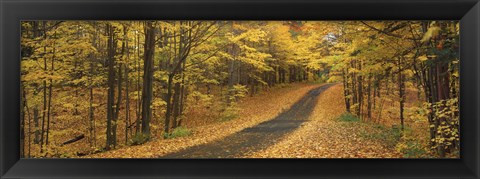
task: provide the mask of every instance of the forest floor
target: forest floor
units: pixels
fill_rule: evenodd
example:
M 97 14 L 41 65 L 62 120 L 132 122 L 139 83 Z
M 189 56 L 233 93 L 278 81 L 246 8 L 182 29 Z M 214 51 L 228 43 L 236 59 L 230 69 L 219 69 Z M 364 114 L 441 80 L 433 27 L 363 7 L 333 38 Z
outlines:
M 224 122 L 220 122 L 198 127 L 192 128 L 193 134 L 190 136 L 171 139 L 158 139 L 142 145 L 126 147 L 101 153 L 85 156 L 89 158 L 153 158 L 157 157 L 164 158 L 397 158 L 402 156 L 395 149 L 395 143 L 384 137 L 386 132 L 383 127 L 374 124 L 361 122 L 345 122 L 337 119 L 345 111 L 341 84 L 296 84 L 287 87 L 274 89 L 261 95 L 248 98 L 239 104 L 239 118 Z

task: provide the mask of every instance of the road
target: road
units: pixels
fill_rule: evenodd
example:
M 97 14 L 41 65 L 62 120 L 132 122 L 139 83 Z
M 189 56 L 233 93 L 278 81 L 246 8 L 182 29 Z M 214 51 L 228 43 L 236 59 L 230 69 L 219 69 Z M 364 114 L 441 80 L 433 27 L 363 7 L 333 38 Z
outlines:
M 284 136 L 293 131 L 306 121 L 317 104 L 317 97 L 325 90 L 334 85 L 335 84 L 325 84 L 310 91 L 289 109 L 283 112 L 276 117 L 272 119 L 249 128 L 243 129 L 243 130 L 221 139 L 205 144 L 195 146 L 173 153 L 160 157 L 162 158 L 239 158 L 249 153 L 258 151 L 266 148 L 274 144 Z

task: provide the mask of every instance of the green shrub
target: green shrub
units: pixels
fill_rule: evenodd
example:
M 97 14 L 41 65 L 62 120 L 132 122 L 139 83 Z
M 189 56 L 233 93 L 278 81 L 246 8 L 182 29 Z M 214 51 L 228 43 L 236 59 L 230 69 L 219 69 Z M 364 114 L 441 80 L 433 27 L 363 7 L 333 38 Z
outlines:
M 386 133 L 383 139 L 387 144 L 387 145 L 391 146 L 395 146 L 397 144 L 401 137 L 403 132 L 399 126 L 393 126 L 393 127 L 389 129 L 385 129 L 385 133 Z
M 164 137 L 168 139 L 180 137 L 183 137 L 191 135 L 191 131 L 188 129 L 182 126 L 176 128 L 170 133 L 168 133 L 164 134 Z
M 134 135 L 130 140 L 128 144 L 129 145 L 133 146 L 134 145 L 140 145 L 146 143 L 150 138 L 150 136 L 146 134 L 140 133 L 138 133 Z
M 359 118 L 352 114 L 347 112 L 346 112 L 342 114 L 338 117 L 338 120 L 345 122 L 356 122 L 360 121 Z
M 398 148 L 402 154 L 403 152 L 403 156 L 407 158 L 419 158 L 424 156 L 428 153 L 427 151 L 419 142 L 415 141 L 405 141 L 404 143 L 404 147 L 402 148 L 399 147 L 402 145 L 397 146 L 397 150 Z
M 400 140 L 395 147 L 397 151 L 403 154 L 403 157 L 408 158 L 418 158 L 431 157 L 430 154 L 428 144 L 420 142 L 422 141 L 417 138 L 419 137 L 414 136 L 411 130 L 412 129 L 406 128 L 403 133 L 400 139 Z

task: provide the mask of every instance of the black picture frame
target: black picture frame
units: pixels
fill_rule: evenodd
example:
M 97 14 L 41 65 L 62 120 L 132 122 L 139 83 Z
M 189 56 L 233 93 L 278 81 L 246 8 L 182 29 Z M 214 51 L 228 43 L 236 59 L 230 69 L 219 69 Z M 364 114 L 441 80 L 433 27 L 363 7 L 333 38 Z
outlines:
M 220 178 L 480 178 L 480 171 L 480 62 L 480 5 L 479 0 L 292 0 L 118 0 L 0 0 L 1 20 L 0 81 L 0 178 Z M 20 104 L 19 86 L 20 70 L 20 20 L 147 20 L 149 19 L 162 20 L 180 20 L 184 19 L 207 20 L 460 20 L 461 27 L 460 68 L 460 77 L 461 155 L 461 159 L 20 159 L 19 150 Z

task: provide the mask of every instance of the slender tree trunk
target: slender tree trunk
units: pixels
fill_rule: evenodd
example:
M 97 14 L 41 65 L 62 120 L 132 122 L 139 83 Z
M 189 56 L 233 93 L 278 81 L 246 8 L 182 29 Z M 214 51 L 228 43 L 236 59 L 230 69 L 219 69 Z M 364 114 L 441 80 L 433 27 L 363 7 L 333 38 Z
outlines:
M 371 75 L 368 76 L 367 97 L 367 116 L 368 120 L 372 121 L 371 116 L 372 105 L 371 100 L 371 77 L 372 79 Z
M 125 144 L 129 143 L 128 142 L 128 135 L 130 130 L 130 135 L 132 135 L 132 130 L 130 124 L 131 124 L 130 115 L 130 107 L 129 88 L 130 82 L 128 76 L 129 78 L 129 57 L 130 59 L 129 53 L 129 49 L 127 33 L 128 32 L 126 27 L 124 27 L 125 50 L 126 56 L 125 67 L 124 65 L 125 71 L 125 97 L 126 101 L 125 112 L 126 110 L 125 119 Z
M 398 76 L 400 76 L 400 93 L 399 91 L 400 97 L 400 115 L 401 125 L 401 129 L 404 130 L 404 112 L 405 96 L 405 91 L 404 87 L 405 83 L 403 78 L 404 78 L 403 74 Z
M 34 143 L 36 144 L 40 144 L 41 137 L 41 133 L 39 129 L 40 128 L 39 119 L 39 112 L 38 107 L 36 104 L 33 110 L 34 121 L 35 133 Z
M 25 158 L 25 115 L 26 117 L 25 110 L 25 102 L 26 100 L 25 95 L 25 91 L 23 82 L 21 82 L 20 85 L 20 93 L 21 98 L 20 103 L 20 125 L 20 158 Z M 30 135 L 29 133 L 28 135 Z
M 169 59 L 168 65 L 170 68 L 168 69 L 172 71 L 168 74 L 167 87 L 167 92 L 165 102 L 166 100 L 166 110 L 165 117 L 164 134 L 164 138 L 167 138 L 170 132 L 170 127 L 172 111 L 172 105 L 173 107 L 172 100 L 172 91 L 173 79 L 175 75 L 173 72 L 172 65 L 170 61 Z M 179 59 L 178 56 L 179 56 L 181 52 L 180 48 L 179 49 L 178 47 L 179 51 L 177 55 L 177 43 L 176 33 L 174 30 L 173 35 L 173 49 L 174 53 L 173 57 L 174 61 L 173 64 L 175 63 L 175 59 Z M 180 32 L 180 37 L 182 36 Z M 178 46 L 180 47 L 181 43 Z
M 53 80 L 51 79 L 48 81 L 50 82 L 49 87 L 48 111 L 47 114 L 48 114 L 47 121 L 46 141 L 46 145 L 49 145 L 49 137 L 50 127 L 51 115 L 52 97 L 52 92 Z M 56 54 L 55 45 L 55 41 L 53 44 L 53 52 L 51 62 L 51 73 L 50 73 L 53 77 L 55 68 L 54 70 L 55 52 Z M 56 31 L 54 35 L 55 37 L 56 35 Z
M 93 102 L 93 88 L 94 87 L 90 86 L 89 91 L 89 112 L 90 130 L 90 145 L 94 147 L 96 142 L 95 143 L 96 138 L 95 134 L 94 130 L 95 131 L 94 113 Z
M 185 106 L 186 98 L 187 96 L 185 86 L 185 75 L 184 70 L 185 72 L 185 67 L 186 61 L 184 61 L 182 65 L 182 69 L 181 74 L 182 78 L 181 83 L 182 84 L 180 88 L 179 107 L 179 117 L 177 123 L 177 127 L 180 127 L 182 124 L 183 118 L 183 114 Z
M 181 117 L 180 118 L 178 121 L 178 127 L 182 125 L 183 119 L 184 119 L 183 114 L 185 107 L 186 100 L 187 96 L 185 86 L 185 76 L 183 73 L 182 78 L 182 82 L 180 83 L 184 84 L 181 86 L 180 106 L 180 111 L 179 113 Z M 183 69 L 185 69 L 185 63 L 184 61 L 184 65 Z
M 23 93 L 24 97 L 25 101 L 24 100 L 24 105 L 26 109 L 28 116 L 28 125 L 27 123 L 28 127 L 28 140 L 27 138 L 28 146 L 28 151 L 27 158 L 30 158 L 31 156 L 31 133 L 32 135 L 31 126 L 31 116 L 29 108 L 27 103 L 26 96 L 25 92 Z
M 106 29 L 108 37 L 108 43 L 107 47 L 108 57 L 108 83 L 107 116 L 107 128 L 106 133 L 107 137 L 106 140 L 106 150 L 110 150 L 114 146 L 114 142 L 113 129 L 112 124 L 115 117 L 114 105 L 115 91 L 115 70 L 114 68 L 115 64 L 115 60 L 114 37 L 114 27 L 113 27 L 109 24 L 107 24 L 107 29 Z
M 118 73 L 117 82 L 118 80 L 117 89 L 117 101 L 115 107 L 115 111 L 113 120 L 112 131 L 113 144 L 115 148 L 117 145 L 117 125 L 120 112 L 120 108 L 122 100 L 122 93 L 123 69 L 125 61 L 123 61 L 124 57 L 125 57 L 126 45 L 126 28 L 124 25 L 124 38 L 122 42 L 121 57 L 122 61 L 118 66 Z
M 349 114 L 350 112 L 350 107 L 351 109 L 350 102 L 350 98 L 348 82 L 348 68 L 344 69 L 343 68 L 342 72 L 344 93 L 344 97 L 346 110 Z
M 44 79 L 43 82 L 43 104 L 42 119 L 42 123 L 40 141 L 40 153 L 43 153 L 44 140 L 45 124 L 45 120 L 47 108 L 47 86 L 46 79 Z M 47 58 L 44 57 L 44 72 L 47 73 Z M 46 30 L 46 23 L 44 20 L 43 25 L 43 29 L 45 33 Z M 47 52 L 46 47 L 43 48 L 45 55 Z M 46 35 L 48 34 L 44 33 L 44 39 L 47 39 Z
M 118 78 L 117 91 L 117 101 L 115 106 L 115 110 L 112 127 L 112 141 L 115 148 L 117 145 L 117 122 L 119 117 L 120 109 L 122 98 L 122 81 L 123 77 L 122 73 L 123 69 L 123 65 L 121 64 L 119 64 L 118 69 L 118 75 L 117 80 Z
M 356 89 L 357 85 L 356 80 L 357 82 L 356 72 L 352 72 L 354 73 L 351 73 L 351 77 L 350 78 L 352 82 L 351 85 L 351 89 L 352 103 L 355 107 L 353 113 L 354 111 L 356 115 L 357 113 L 357 108 L 359 107 L 355 105 L 358 105 L 358 99 L 357 101 L 358 94 L 357 96 L 358 92 Z M 355 60 L 352 60 L 350 63 L 351 68 L 356 68 Z
M 145 24 L 145 34 L 144 57 L 144 70 L 143 81 L 142 104 L 142 133 L 148 136 L 150 135 L 150 124 L 152 113 L 151 104 L 152 106 L 153 87 L 152 82 L 153 84 L 153 61 L 155 50 L 155 28 L 152 21 L 147 21 Z
M 89 125 L 90 123 L 89 132 L 90 140 L 89 140 L 91 148 L 92 147 L 96 147 L 95 122 L 94 115 L 93 98 L 93 91 L 94 85 L 93 78 L 95 70 L 95 63 L 94 65 L 95 59 L 95 54 L 91 54 L 90 64 L 89 71 L 89 98 Z M 94 24 L 95 30 L 93 37 L 92 44 L 92 46 L 97 47 L 97 26 L 98 25 Z
M 363 76 L 360 74 L 357 75 L 358 87 L 357 86 L 358 94 L 358 104 L 357 113 L 356 111 L 358 117 L 362 118 L 362 114 L 363 96 Z M 361 71 L 362 69 L 362 62 L 360 59 L 358 65 L 358 70 Z
M 141 123 L 141 114 L 142 104 L 140 88 L 140 66 L 139 62 L 141 57 L 140 54 L 140 41 L 139 32 L 136 37 L 136 41 L 137 55 L 136 65 L 137 77 L 137 92 L 136 115 L 136 119 L 135 124 L 136 122 L 135 133 L 138 134 L 139 132 Z
M 172 96 L 172 86 L 173 76 L 171 73 L 168 77 L 167 86 L 167 91 L 166 100 L 167 98 L 166 105 L 165 122 L 164 130 L 165 136 L 163 137 L 169 137 L 167 136 L 170 132 L 170 122 L 172 107 L 171 108 L 172 104 L 171 100 Z

